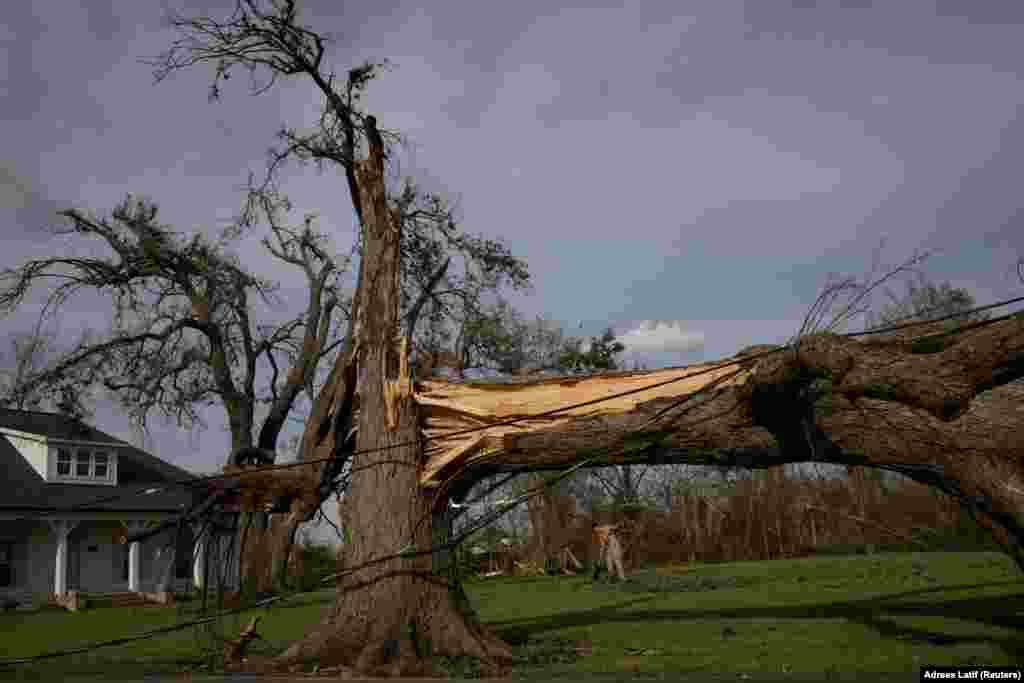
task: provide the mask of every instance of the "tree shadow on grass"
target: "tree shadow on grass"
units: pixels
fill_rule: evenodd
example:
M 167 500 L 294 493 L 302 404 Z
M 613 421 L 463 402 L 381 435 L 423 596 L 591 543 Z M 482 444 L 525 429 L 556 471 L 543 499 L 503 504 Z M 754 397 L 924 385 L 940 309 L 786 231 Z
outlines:
M 807 605 L 758 607 L 736 607 L 705 609 L 665 609 L 639 608 L 643 604 L 662 599 L 658 594 L 585 610 L 579 610 L 541 617 L 489 622 L 489 626 L 501 637 L 511 644 L 518 645 L 543 632 L 607 623 L 629 623 L 709 620 L 820 619 L 845 619 L 867 626 L 883 637 L 942 645 L 969 643 L 987 643 L 999 647 L 1016 661 L 1024 661 L 1024 592 L 1005 595 L 944 600 L 911 600 L 951 590 L 961 590 L 1021 584 L 1019 580 L 939 586 L 883 595 L 859 600 L 845 600 Z M 977 635 L 957 635 L 900 624 L 892 617 L 935 616 L 975 622 L 983 625 L 1014 630 L 1020 633 L 1008 637 Z

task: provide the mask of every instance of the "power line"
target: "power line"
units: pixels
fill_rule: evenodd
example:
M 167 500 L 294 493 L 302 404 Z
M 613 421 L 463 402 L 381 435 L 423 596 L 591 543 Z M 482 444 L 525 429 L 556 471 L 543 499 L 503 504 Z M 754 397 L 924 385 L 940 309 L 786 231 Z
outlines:
M 416 551 L 410 544 L 397 552 L 368 560 L 355 567 L 323 577 L 319 582 L 324 583 L 381 563 L 400 558 L 409 558 L 432 554 L 438 550 L 455 548 L 467 538 L 519 505 L 565 478 L 585 465 L 610 453 L 612 449 L 610 444 L 598 454 L 577 462 L 535 490 L 525 492 L 495 510 L 483 515 L 461 532 L 444 543 L 432 545 L 426 550 Z M 0 666 L 23 664 L 90 651 L 96 649 L 153 637 L 209 622 L 224 616 L 271 604 L 286 598 L 286 594 L 263 599 L 251 604 L 180 624 L 151 630 L 140 634 L 95 643 L 82 647 L 51 652 L 24 658 L 0 660 Z M 741 362 L 734 360 L 716 364 L 699 372 L 612 395 L 575 404 L 530 416 L 510 419 L 489 425 L 447 433 L 435 439 L 479 431 L 493 427 L 546 416 L 644 391 L 703 374 Z M 1024 297 L 1014 299 L 927 321 L 888 326 L 877 330 L 839 335 L 849 337 L 883 333 L 961 316 L 965 314 L 1023 301 Z M 789 345 L 744 357 L 743 363 L 790 349 Z M 284 468 L 326 461 L 329 457 L 312 461 L 265 467 L 261 471 L 273 468 Z M 353 454 L 379 451 L 417 443 L 411 442 L 353 452 Z M 1015 313 L 976 323 L 970 327 L 990 324 L 1011 318 Z M 207 481 L 236 475 L 217 475 L 203 479 Z M 691 397 L 705 390 L 705 385 L 686 396 Z M 181 482 L 185 485 L 193 485 L 198 482 Z
M 224 616 L 271 604 L 287 597 L 287 594 L 264 599 L 250 605 L 220 612 L 209 616 L 169 626 L 153 629 L 137 634 L 103 641 L 99 641 L 80 647 L 54 651 L 27 657 L 0 660 L 0 667 L 26 664 L 54 658 L 87 652 L 100 648 L 113 646 L 150 638 L 210 622 Z
M 736 363 L 738 361 L 726 361 L 708 368 L 668 380 L 664 380 L 637 388 L 569 405 L 530 415 L 506 419 L 485 425 L 458 430 L 423 439 L 354 451 L 351 456 L 415 445 L 421 441 L 431 441 L 453 437 L 549 416 L 577 408 L 595 404 L 646 391 L 686 379 L 699 376 Z M 262 466 L 258 469 L 242 470 L 229 474 L 224 473 L 197 477 L 195 479 L 160 483 L 157 490 L 172 486 L 196 487 L 214 481 L 238 478 L 248 475 L 275 470 L 281 470 L 318 464 L 333 460 L 334 455 L 321 458 L 290 463 L 275 464 Z M 134 492 L 124 492 L 77 504 L 68 508 L 47 513 L 51 515 L 81 510 L 93 505 L 130 496 L 140 495 L 145 492 L 141 490 Z M 749 360 L 766 354 L 759 354 L 743 359 Z M 678 366 L 666 369 L 681 369 L 688 366 Z M 371 466 L 375 466 L 386 463 L 375 463 Z M 150 484 L 147 489 L 154 488 Z
M 443 543 L 430 546 L 427 550 L 416 551 L 410 543 L 397 552 L 368 560 L 355 567 L 323 577 L 319 582 L 324 583 L 378 564 L 401 558 L 410 558 L 433 554 L 438 550 L 455 548 L 471 535 L 544 490 L 551 487 L 587 464 L 611 452 L 610 445 L 600 453 L 576 463 L 532 491 L 527 491 L 508 502 L 498 510 L 492 510 L 471 523 L 457 535 Z M 251 605 L 220 612 L 211 616 L 171 626 L 154 629 L 136 635 L 102 641 L 81 647 L 55 651 L 24 658 L 0 660 L 0 666 L 23 664 L 86 652 L 97 649 L 150 638 L 212 621 L 223 616 L 274 603 L 289 596 L 280 595 L 258 601 Z M 567 406 L 543 414 L 550 414 L 570 409 L 576 406 Z M 660 382 L 645 388 L 664 385 L 670 382 Z M 361 451 L 368 452 L 385 449 L 378 448 Z M 588 401 L 578 405 L 587 405 L 597 401 Z M 632 390 L 622 395 L 634 393 L 639 390 Z M 698 375 L 703 373 L 695 373 L 684 378 Z
M 471 535 L 530 498 L 553 486 L 594 458 L 590 458 L 574 465 L 531 492 L 526 492 L 513 499 L 500 510 L 482 516 L 453 538 L 443 543 L 431 546 L 425 550 L 417 551 L 406 548 L 394 553 L 369 560 L 357 566 L 321 577 L 318 582 L 324 584 L 374 565 L 400 558 L 412 558 L 432 554 L 438 550 L 455 548 Z M 269 605 L 287 598 L 292 594 L 283 594 L 258 600 L 251 604 L 217 612 L 212 615 L 169 626 L 149 630 L 135 635 L 95 642 L 81 647 L 58 650 L 27 657 L 0 660 L 0 667 L 26 664 L 76 654 L 150 638 L 214 621 L 222 617 Z
M 452 431 L 419 440 L 354 451 L 351 455 L 363 454 L 415 445 L 421 441 L 430 441 L 444 439 L 549 416 L 578 408 L 596 404 L 649 390 L 709 373 L 722 368 L 790 350 L 791 345 L 785 345 L 778 348 L 743 357 L 742 360 L 724 360 L 695 372 L 668 380 L 664 380 L 637 388 L 564 406 L 539 413 L 497 421 L 489 424 Z M 896 324 L 874 330 L 838 335 L 844 337 L 856 337 L 871 334 L 882 334 L 898 330 L 925 325 L 1023 301 L 1024 297 L 1017 297 L 965 311 L 927 320 Z M 327 457 L 300 462 L 269 465 L 250 471 L 254 473 L 317 464 L 334 459 Z M 243 472 L 212 475 L 199 479 L 196 483 L 219 479 L 243 476 L 247 473 Z M 973 323 L 972 327 L 982 324 L 990 324 L 1010 318 L 1016 314 L 1008 314 L 980 323 Z M 685 365 L 665 368 L 660 371 L 689 368 Z M 184 485 L 195 485 L 191 481 Z
M 777 348 L 745 356 L 740 360 L 725 360 L 696 372 L 632 389 L 530 415 L 506 419 L 485 425 L 462 429 L 419 440 L 354 451 L 351 456 L 410 446 L 423 442 L 449 438 L 544 417 L 642 392 L 709 373 L 728 366 L 752 361 L 770 355 L 787 351 L 793 345 L 784 345 Z M 909 322 L 895 322 L 885 327 L 853 333 L 845 333 L 837 336 L 853 338 L 868 335 L 877 335 L 899 330 L 922 326 L 1024 301 L 1024 297 L 1017 297 L 928 320 L 915 320 L 920 314 L 905 317 Z M 246 475 L 319 464 L 333 460 L 335 456 L 289 463 L 267 465 L 253 470 L 202 476 L 189 480 L 165 482 L 158 485 L 157 492 L 171 486 L 195 487 L 219 480 L 240 478 Z M 124 492 L 77 504 L 71 507 L 17 520 L 21 521 L 85 510 L 94 505 L 150 492 L 153 487 L 149 485 L 145 491 Z M 995 318 L 970 324 L 971 328 L 995 323 L 1008 319 L 1016 314 L 1009 314 Z M 683 369 L 689 366 L 671 366 L 660 371 Z M 686 397 L 691 397 L 706 387 L 702 387 Z M 365 467 L 373 467 L 387 463 L 374 463 Z

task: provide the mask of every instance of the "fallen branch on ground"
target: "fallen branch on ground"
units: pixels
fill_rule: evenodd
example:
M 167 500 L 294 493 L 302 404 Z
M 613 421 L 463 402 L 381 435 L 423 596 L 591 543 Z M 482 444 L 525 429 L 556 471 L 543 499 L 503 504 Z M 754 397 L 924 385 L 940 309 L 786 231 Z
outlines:
M 240 632 L 239 637 L 233 640 L 225 641 L 224 650 L 224 661 L 226 667 L 239 666 L 243 663 L 246 649 L 253 640 L 263 638 L 256 631 L 256 627 L 260 619 L 260 616 L 254 616 L 248 625 Z

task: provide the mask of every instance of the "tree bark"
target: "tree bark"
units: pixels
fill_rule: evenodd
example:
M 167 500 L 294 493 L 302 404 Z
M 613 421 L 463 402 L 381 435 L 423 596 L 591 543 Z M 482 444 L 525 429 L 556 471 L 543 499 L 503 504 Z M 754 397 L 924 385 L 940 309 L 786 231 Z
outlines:
M 1020 437 L 1024 395 L 1024 316 L 1018 314 L 949 331 L 925 325 L 865 340 L 823 333 L 802 338 L 797 348 L 760 358 L 741 358 L 649 373 L 614 373 L 587 379 L 555 378 L 506 387 L 430 384 L 417 396 L 435 453 L 425 469 L 425 481 L 485 465 L 491 472 L 560 469 L 592 457 L 592 465 L 683 463 L 760 469 L 792 462 L 820 462 L 887 469 L 946 492 L 992 533 L 1024 571 L 1024 525 L 1017 516 L 1024 507 L 1024 442 Z M 502 425 L 504 419 L 543 412 L 660 381 L 661 386 L 517 425 Z M 484 425 L 495 423 L 469 440 L 464 435 L 446 436 L 451 430 Z M 486 448 L 485 464 L 477 455 Z
M 397 344 L 399 310 L 400 222 L 386 204 L 383 171 L 383 149 L 372 117 L 368 117 L 369 159 L 357 162 L 355 170 L 365 234 L 355 326 L 358 410 L 356 447 L 350 484 L 339 510 L 341 525 L 350 535 L 343 549 L 335 606 L 319 625 L 279 657 L 279 666 L 316 658 L 323 665 L 344 664 L 366 674 L 421 675 L 429 669 L 429 654 L 471 655 L 494 667 L 512 658 L 508 646 L 490 634 L 470 616 L 460 585 L 432 571 L 431 554 L 392 557 L 404 552 L 421 553 L 432 546 L 432 494 L 418 486 L 423 456 L 418 412 L 408 380 L 404 344 Z

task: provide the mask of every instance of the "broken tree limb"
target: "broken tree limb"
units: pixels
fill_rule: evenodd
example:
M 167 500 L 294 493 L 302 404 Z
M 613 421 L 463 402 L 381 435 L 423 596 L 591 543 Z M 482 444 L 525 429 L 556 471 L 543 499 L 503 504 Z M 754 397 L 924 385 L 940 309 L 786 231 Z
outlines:
M 125 535 L 120 542 L 127 544 L 143 541 L 181 523 L 195 521 L 207 514 L 216 505 L 232 493 L 228 490 L 222 490 L 214 493 L 204 500 L 198 502 L 189 510 L 178 517 L 163 521 L 155 526 L 135 533 Z
M 803 337 L 798 346 L 761 357 L 738 358 L 655 372 L 535 379 L 509 384 L 424 382 L 416 398 L 425 417 L 424 434 L 431 438 L 420 484 L 429 488 L 464 471 L 508 472 L 566 468 L 590 457 L 592 466 L 634 463 L 662 464 L 671 462 L 761 468 L 796 462 L 816 462 L 888 468 L 948 493 L 996 534 L 996 538 L 1024 569 L 1024 529 L 1016 515 L 1024 509 L 1024 441 L 1019 437 L 1024 419 L 1024 378 L 1024 319 L 1019 315 L 943 333 L 940 344 L 931 336 L 901 334 L 864 339 L 828 334 Z M 538 413 L 607 396 L 612 399 L 538 417 Z M 498 424 L 504 419 L 531 416 L 517 424 Z M 688 396 L 721 380 L 719 385 L 696 396 Z
M 249 623 L 240 633 L 238 637 L 232 640 L 225 641 L 224 646 L 224 662 L 226 667 L 237 667 L 241 665 L 245 658 L 246 649 L 253 640 L 262 639 L 262 637 L 256 630 L 257 625 L 260 620 L 260 616 L 254 616 Z

